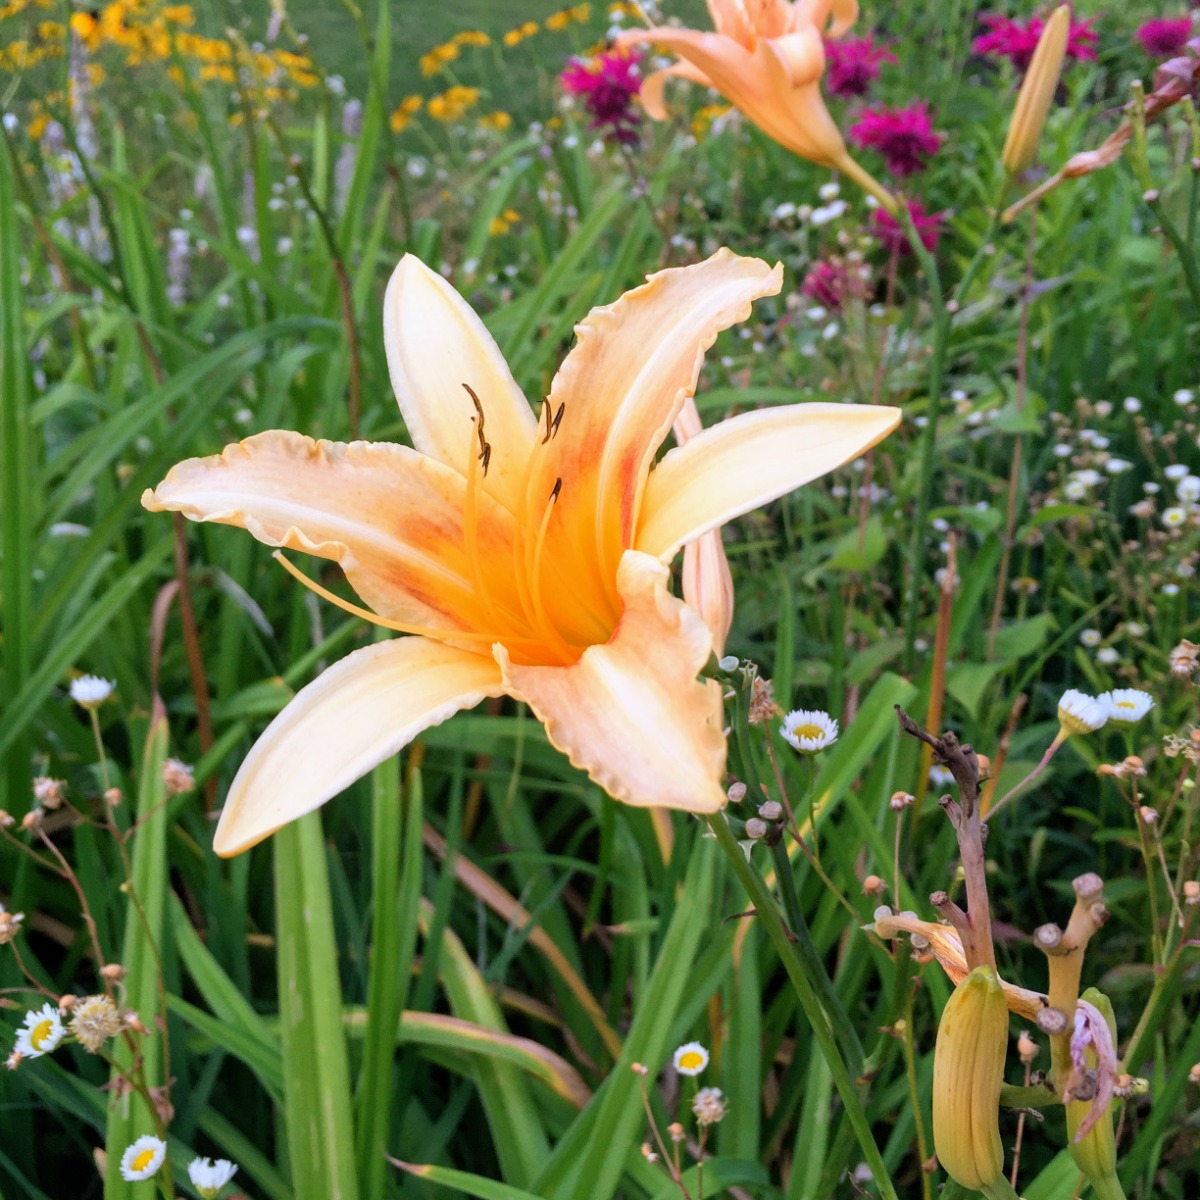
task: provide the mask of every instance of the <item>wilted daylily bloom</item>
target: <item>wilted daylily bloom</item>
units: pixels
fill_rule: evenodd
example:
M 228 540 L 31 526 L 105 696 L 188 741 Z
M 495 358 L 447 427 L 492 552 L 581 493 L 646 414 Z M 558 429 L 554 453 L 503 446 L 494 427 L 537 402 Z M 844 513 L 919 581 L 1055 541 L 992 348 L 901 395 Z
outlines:
M 821 97 L 820 86 L 826 63 L 823 34 L 840 37 L 857 19 L 857 0 L 707 0 L 716 32 L 664 26 L 618 33 L 616 44 L 652 43 L 676 52 L 682 61 L 646 77 L 640 95 L 648 114 L 659 121 L 667 116 L 662 93 L 667 76 L 676 76 L 716 89 L 769 136 L 798 155 L 821 165 L 842 171 L 892 210 L 896 199 L 852 158 Z
M 332 443 L 281 430 L 258 434 L 213 457 L 182 462 L 142 501 L 146 507 L 243 527 L 264 543 L 336 560 L 371 612 L 325 596 L 405 636 L 357 649 L 304 688 L 267 728 L 232 782 L 214 842 L 219 854 L 236 854 L 337 794 L 428 728 L 486 697 L 511 696 L 528 703 L 552 742 L 612 796 L 629 804 L 711 812 L 722 806 L 725 753 L 719 683 L 698 678 L 712 653 L 712 636 L 699 614 L 668 591 L 668 565 L 682 545 L 860 454 L 896 427 L 900 413 L 885 407 L 809 404 L 747 412 L 698 433 L 654 463 L 655 455 L 696 384 L 704 353 L 720 330 L 748 317 L 752 300 L 780 290 L 782 269 L 723 250 L 701 264 L 665 271 L 584 320 L 536 418 L 483 324 L 447 282 L 409 255 L 392 275 L 385 299 L 385 342 L 392 381 L 415 448 L 390 443 Z

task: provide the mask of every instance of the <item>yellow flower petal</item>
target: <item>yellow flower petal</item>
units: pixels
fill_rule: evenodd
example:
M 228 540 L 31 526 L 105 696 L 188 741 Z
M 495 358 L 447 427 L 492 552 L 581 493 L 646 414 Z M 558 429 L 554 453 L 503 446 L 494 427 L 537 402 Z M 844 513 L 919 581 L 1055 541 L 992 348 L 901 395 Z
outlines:
M 535 449 L 527 502 L 529 512 L 538 513 L 553 490 L 558 489 L 555 511 L 546 528 L 545 560 L 561 565 L 577 593 L 607 601 L 614 622 L 619 609 L 614 584 L 622 553 L 632 545 L 642 491 L 653 458 L 686 398 L 694 390 L 704 354 L 721 330 L 748 317 L 752 300 L 779 291 L 783 269 L 723 249 L 702 264 L 661 271 L 611 305 L 593 310 L 576 328 L 578 340 L 555 377 L 547 403 L 552 414 L 565 407 L 555 436 Z M 567 614 L 578 602 L 577 595 L 562 592 L 552 598 Z M 565 614 L 559 627 L 569 628 Z
M 439 724 L 458 711 L 503 692 L 499 670 L 492 659 L 421 638 L 405 637 L 375 644 L 350 654 L 306 686 L 268 726 L 242 765 L 230 788 L 213 843 L 219 855 L 232 856 L 249 848 L 289 822 L 319 807 L 399 750 L 426 728 Z
M 358 594 L 378 613 L 414 627 L 459 630 L 486 627 L 489 623 L 476 588 L 463 534 L 466 481 L 453 470 L 407 447 L 391 443 L 331 443 L 287 431 L 268 431 L 228 447 L 221 455 L 185 461 L 173 467 L 159 487 L 142 495 L 142 504 L 151 511 L 176 510 L 193 519 L 241 526 L 267 545 L 295 549 L 339 562 Z M 485 496 L 478 497 L 477 560 L 485 564 L 512 561 L 513 523 L 505 511 Z M 493 571 L 487 577 L 493 590 L 500 589 L 499 602 L 514 608 L 518 605 L 509 572 Z
M 470 456 L 479 454 L 477 413 L 464 383 L 476 392 L 485 413 L 484 437 L 491 448 L 484 490 L 515 513 L 519 510 L 529 454 L 536 437 L 536 418 L 490 334 L 478 316 L 442 277 L 409 253 L 400 261 L 389 282 L 384 301 L 384 338 L 392 384 L 415 448 L 467 476 Z
M 724 770 L 726 749 L 722 728 L 721 688 L 714 680 L 698 681 L 696 676 L 711 654 L 711 637 L 699 616 L 667 591 L 668 573 L 654 558 L 631 551 L 622 557 L 616 582 L 625 608 L 610 642 L 588 648 L 570 668 L 514 665 L 501 647 L 496 650 L 508 691 L 527 702 L 545 726 L 549 740 L 617 800 L 637 806 L 657 806 L 705 813 L 718 810 L 726 800 L 720 782 Z
M 899 425 L 901 410 L 884 406 L 813 403 L 747 412 L 712 427 L 666 454 L 648 480 L 635 546 L 665 561 L 671 558 L 681 545 L 822 475 L 865 452 Z

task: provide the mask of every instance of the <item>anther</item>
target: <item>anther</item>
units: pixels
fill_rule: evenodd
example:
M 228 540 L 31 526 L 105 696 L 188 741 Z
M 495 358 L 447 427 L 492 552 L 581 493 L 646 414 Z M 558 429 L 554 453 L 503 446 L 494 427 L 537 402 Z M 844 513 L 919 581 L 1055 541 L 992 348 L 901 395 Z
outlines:
M 546 444 L 557 434 L 565 409 L 565 402 L 561 402 L 555 414 L 551 417 L 551 405 L 548 397 L 543 403 L 542 410 L 545 416 L 546 431 L 541 444 Z
M 557 477 L 551 494 L 549 499 L 549 503 L 555 502 L 558 498 L 561 492 L 562 486 L 562 477 Z
M 481 464 L 482 474 L 486 477 L 490 462 L 491 448 L 485 437 L 484 430 L 485 417 L 483 407 L 477 393 L 465 382 L 461 384 L 472 400 L 477 412 L 477 432 L 479 443 L 479 451 L 478 458 Z

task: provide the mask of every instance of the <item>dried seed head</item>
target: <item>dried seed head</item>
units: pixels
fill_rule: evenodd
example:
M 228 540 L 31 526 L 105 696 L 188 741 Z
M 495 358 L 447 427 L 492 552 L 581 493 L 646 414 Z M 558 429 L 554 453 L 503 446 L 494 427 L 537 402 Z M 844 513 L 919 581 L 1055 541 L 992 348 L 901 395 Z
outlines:
M 1089 915 L 1095 927 L 1100 928 L 1107 922 L 1110 916 L 1110 912 L 1107 907 L 1103 902 L 1098 902 L 1089 907 Z
M 915 795 L 902 791 L 897 791 L 892 794 L 889 803 L 889 807 L 894 811 L 899 812 L 915 803 Z
M 54 810 L 60 807 L 65 797 L 65 781 L 45 776 L 33 779 L 33 795 L 36 802 L 43 808 L 49 810 Z
M 1196 671 L 1198 659 L 1200 655 L 1200 646 L 1185 639 L 1171 650 L 1169 657 L 1169 663 L 1172 674 L 1182 677 L 1189 677 Z
M 175 758 L 170 758 L 163 764 L 162 777 L 167 795 L 171 796 L 190 792 L 195 788 L 194 771 L 193 767 Z
M 28 832 L 38 829 L 42 825 L 44 812 L 41 808 L 36 808 L 26 813 L 21 820 L 21 829 Z
M 1018 1038 L 1018 1055 L 1023 1065 L 1028 1066 L 1035 1060 L 1039 1052 L 1039 1048 L 1027 1031 L 1022 1030 Z
M 758 840 L 765 836 L 768 830 L 768 826 L 766 822 L 759 818 L 755 817 L 747 820 L 745 824 L 745 835 L 747 839 L 754 840 Z
M 122 802 L 123 798 L 123 794 L 119 788 L 115 787 L 111 787 L 104 792 L 104 799 L 107 805 L 113 808 L 118 807 Z
M 1079 900 L 1085 901 L 1095 898 L 1099 898 L 1103 891 L 1103 880 L 1095 873 L 1089 872 L 1079 876 L 1072 881 L 1072 888 Z
M 772 682 L 757 676 L 752 681 L 747 717 L 748 722 L 753 725 L 766 723 L 782 715 L 782 708 L 773 700 Z
M 747 791 L 747 785 L 741 781 L 736 781 L 728 787 L 727 796 L 730 803 L 741 803 L 745 798 Z
M 769 800 L 760 805 L 758 809 L 759 816 L 765 820 L 770 821 L 777 821 L 782 817 L 783 813 L 782 805 L 777 801 L 773 800 Z
M 713 1087 L 706 1087 L 698 1091 L 692 1103 L 692 1110 L 699 1125 L 703 1127 L 719 1122 L 724 1116 L 726 1112 L 726 1104 L 721 1089 Z
M 862 885 L 862 891 L 864 895 L 881 895 L 886 889 L 886 883 L 877 875 L 871 874 L 864 878 Z

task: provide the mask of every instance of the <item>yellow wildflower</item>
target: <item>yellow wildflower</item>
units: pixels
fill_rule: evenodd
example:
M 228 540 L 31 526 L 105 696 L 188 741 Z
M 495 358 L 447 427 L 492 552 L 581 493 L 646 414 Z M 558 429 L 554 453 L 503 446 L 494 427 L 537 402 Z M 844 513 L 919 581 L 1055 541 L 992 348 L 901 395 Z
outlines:
M 423 97 L 416 95 L 409 95 L 403 99 L 390 116 L 389 124 L 393 133 L 400 133 L 409 125 L 413 117 L 422 107 L 424 102 Z
M 429 99 L 427 106 L 430 116 L 439 121 L 449 123 L 459 120 L 477 101 L 480 93 L 479 88 L 456 85 L 444 92 Z
M 696 112 L 691 121 L 691 130 L 694 136 L 698 139 L 702 138 L 709 130 L 714 121 L 731 110 L 732 105 L 725 103 L 717 103 L 704 106 Z
M 162 19 L 170 24 L 180 25 L 189 27 L 193 25 L 195 20 L 194 11 L 190 5 L 175 5 L 162 9 Z
M 560 10 L 547 18 L 544 23 L 544 26 L 547 30 L 556 32 L 564 29 L 570 24 L 571 18 L 568 10 Z
M 428 77 L 438 73 L 445 64 L 459 57 L 459 48 L 453 41 L 435 47 L 420 58 L 419 64 L 422 75 Z
M 500 131 L 508 129 L 512 123 L 512 116 L 504 111 L 498 110 L 481 116 L 479 123 L 482 128 Z
M 452 40 L 454 44 L 484 47 L 491 44 L 491 39 L 486 33 L 476 30 L 465 30 L 457 34 Z

